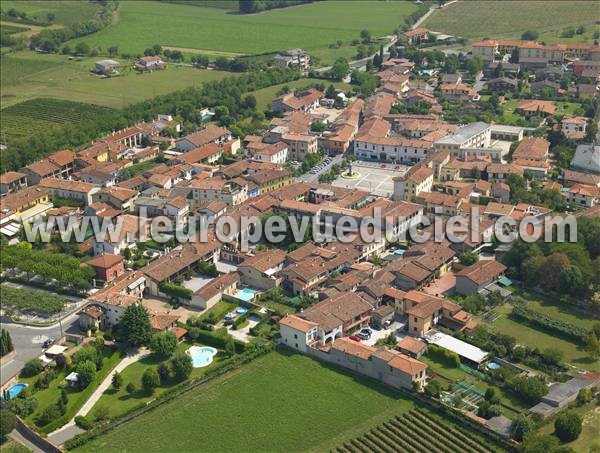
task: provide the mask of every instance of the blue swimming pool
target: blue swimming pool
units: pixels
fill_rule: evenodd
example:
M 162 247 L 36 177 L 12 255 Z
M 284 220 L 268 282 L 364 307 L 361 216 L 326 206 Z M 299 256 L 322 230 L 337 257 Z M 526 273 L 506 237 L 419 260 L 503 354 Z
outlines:
M 494 370 L 501 368 L 501 365 L 495 362 L 489 362 L 487 365 L 488 370 L 489 369 Z
M 9 400 L 10 399 L 12 399 L 19 395 L 27 386 L 27 384 L 18 383 L 9 388 L 7 392 Z
M 218 351 L 215 348 L 206 346 L 192 346 L 185 351 L 192 358 L 193 368 L 199 368 L 204 367 L 209 365 L 213 360 L 214 355 L 216 355 Z
M 242 315 L 248 312 L 248 309 L 243 307 L 240 307 L 236 309 L 236 314 L 241 315 Z
M 244 288 L 236 293 L 234 297 L 239 300 L 241 300 L 245 302 L 249 302 L 253 300 L 257 292 L 257 291 L 253 290 L 249 288 Z

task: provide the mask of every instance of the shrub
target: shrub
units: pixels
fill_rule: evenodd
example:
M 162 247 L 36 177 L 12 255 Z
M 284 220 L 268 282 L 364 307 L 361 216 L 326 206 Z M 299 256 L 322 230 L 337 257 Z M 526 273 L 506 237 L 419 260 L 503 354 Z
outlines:
M 510 433 L 512 438 L 518 441 L 522 441 L 526 434 L 530 432 L 534 429 L 534 425 L 533 421 L 529 418 L 525 416 L 520 414 L 515 419 L 511 424 Z
M 135 392 L 136 391 L 136 387 L 134 383 L 131 382 L 127 384 L 126 389 L 127 393 L 131 394 Z
M 432 397 L 439 398 L 441 390 L 441 386 L 439 382 L 437 380 L 433 379 L 429 381 L 424 390 L 427 395 Z
M 515 376 L 509 383 L 510 388 L 522 397 L 522 399 L 532 404 L 536 404 L 540 402 L 543 396 L 548 393 L 548 386 L 537 377 L 529 377 Z
M 193 291 L 189 289 L 182 286 L 170 283 L 161 283 L 159 286 L 160 291 L 166 294 L 180 298 L 190 300 L 193 295 Z
M 557 416 L 554 424 L 556 436 L 563 442 L 570 442 L 576 440 L 579 436 L 582 430 L 582 420 L 580 416 L 573 412 L 563 412 Z
M 39 358 L 35 358 L 26 362 L 21 372 L 21 376 L 26 377 L 30 377 L 35 376 L 42 372 L 43 368 L 43 364 Z
M 142 376 L 142 387 L 147 394 L 149 395 L 153 394 L 155 388 L 160 385 L 160 379 L 159 375 L 156 370 L 152 368 L 147 368 L 144 372 Z
M 576 401 L 577 401 L 577 404 L 582 405 L 592 401 L 593 397 L 593 392 L 591 388 L 584 388 L 579 390 Z
M 96 365 L 92 362 L 88 360 L 78 364 L 75 370 L 78 375 L 80 388 L 85 388 L 93 381 L 96 374 Z
M 112 379 L 111 383 L 114 389 L 118 390 L 119 389 L 120 389 L 123 383 L 123 378 L 121 374 L 117 371 L 115 371 L 112 377 Z
M 161 363 L 157 368 L 157 372 L 159 376 L 160 380 L 162 384 L 166 383 L 168 380 L 170 375 L 170 371 L 168 365 L 165 363 Z
M 178 381 L 182 381 L 188 378 L 193 370 L 193 366 L 191 357 L 187 354 L 181 351 L 174 354 L 171 359 L 171 367 L 173 371 L 175 377 Z
M 74 420 L 76 425 L 80 428 L 85 430 L 89 430 L 92 426 L 92 423 L 86 417 L 82 416 L 76 416 Z
M 490 387 L 486 390 L 485 395 L 485 400 L 489 402 L 491 403 L 489 404 L 499 404 L 500 402 L 500 397 L 497 392 L 495 388 L 491 387 Z
M 34 397 L 22 397 L 20 394 L 19 397 L 9 400 L 6 404 L 7 409 L 22 417 L 26 417 L 35 412 L 38 406 L 38 400 Z
M 436 345 L 432 345 L 428 348 L 429 350 L 429 354 L 435 357 L 439 360 L 451 366 L 458 367 L 461 364 L 459 355 L 454 352 Z
M 95 409 L 93 413 L 94 419 L 97 422 L 105 420 L 109 418 L 109 412 L 108 408 L 103 406 L 100 406 Z
M 62 415 L 59 408 L 56 404 L 52 404 L 44 409 L 35 422 L 38 426 L 42 426 L 46 425 L 56 419 L 57 419 Z

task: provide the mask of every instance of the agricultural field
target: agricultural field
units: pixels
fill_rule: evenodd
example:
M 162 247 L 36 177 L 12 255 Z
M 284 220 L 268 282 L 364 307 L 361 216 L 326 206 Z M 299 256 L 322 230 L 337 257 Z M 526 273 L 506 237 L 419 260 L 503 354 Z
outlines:
M 434 451 L 448 453 L 456 452 L 485 453 L 494 451 L 486 447 L 486 443 L 479 438 L 464 430 L 422 410 L 416 410 L 390 419 L 361 436 L 346 442 L 342 446 L 338 446 L 335 450 L 340 453 L 371 452 L 404 451 L 413 453 Z
M 123 69 L 119 77 L 101 78 L 91 73 L 95 61 L 101 58 L 70 59 L 61 55 L 44 55 L 27 51 L 2 56 L 0 61 L 1 73 L 1 96 L 3 109 L 26 100 L 39 97 L 61 99 L 98 105 L 114 108 L 122 108 L 132 103 L 225 77 L 230 73 L 182 66 L 169 65 L 165 70 L 140 74 L 129 68 L 130 62 L 120 59 Z
M 471 39 L 496 38 L 519 38 L 524 31 L 533 30 L 542 34 L 551 33 L 572 26 L 586 25 L 591 26 L 598 17 L 598 4 L 593 1 L 551 1 L 522 0 L 510 1 L 510 8 L 503 2 L 492 2 L 479 0 L 458 2 L 435 12 L 424 22 L 423 26 L 435 31 Z
M 14 309 L 26 312 L 32 312 L 44 314 L 52 314 L 60 312 L 63 308 L 66 301 L 64 297 L 46 292 L 26 289 L 22 289 L 7 285 L 1 285 L 1 294 L 2 292 L 1 302 L 4 309 Z
M 7 11 L 13 9 L 19 12 L 26 13 L 28 18 L 40 23 L 50 23 L 64 25 L 70 25 L 94 18 L 100 7 L 92 1 L 47 0 L 2 0 L 2 10 Z M 52 21 L 48 21 L 48 14 L 55 15 Z
M 206 52 L 221 51 L 248 54 L 262 53 L 301 47 L 308 51 L 325 48 L 339 40 L 346 44 L 358 38 L 361 30 L 367 28 L 375 36 L 389 35 L 403 23 L 403 18 L 417 9 L 413 2 L 399 1 L 327 1 L 267 11 L 252 15 L 233 14 L 225 9 L 143 1 L 124 1 L 120 3 L 118 23 L 92 35 L 69 42 L 71 46 L 80 41 L 86 41 L 90 46 L 105 49 L 118 44 L 120 52 L 136 54 L 155 44 L 193 49 Z
M 3 139 L 19 138 L 27 135 L 33 130 L 47 130 L 59 125 L 76 124 L 94 119 L 103 114 L 110 113 L 111 109 L 95 105 L 54 99 L 36 98 L 12 106 L 2 110 L 0 114 L 2 119 L 0 133 Z
M 193 451 L 199 444 L 206 451 L 298 451 L 302 450 L 327 451 L 403 413 L 415 408 L 415 404 L 396 391 L 379 385 L 370 380 L 301 355 L 282 352 L 273 352 L 191 391 L 182 398 L 177 398 L 131 421 L 75 450 L 88 452 L 103 451 Z

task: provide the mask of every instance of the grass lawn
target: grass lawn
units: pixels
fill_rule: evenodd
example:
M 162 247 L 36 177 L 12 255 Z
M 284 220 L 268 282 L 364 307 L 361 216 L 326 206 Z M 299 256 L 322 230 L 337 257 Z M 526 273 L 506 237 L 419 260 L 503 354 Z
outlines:
M 513 307 L 507 304 L 494 310 L 501 315 L 491 326 L 498 331 L 506 334 L 515 337 L 518 343 L 534 348 L 536 347 L 542 350 L 546 348 L 554 348 L 563 352 L 565 361 L 578 368 L 594 371 L 600 371 L 600 361 L 591 359 L 586 351 L 572 339 L 554 332 L 549 333 L 540 329 L 535 326 L 514 320 L 508 317 Z
M 546 33 L 572 26 L 586 25 L 590 28 L 598 16 L 598 6 L 596 2 L 590 1 L 555 1 L 551 2 L 534 0 L 519 0 L 511 1 L 508 8 L 506 2 L 497 1 L 493 2 L 479 0 L 458 2 L 434 13 L 424 22 L 423 26 L 432 30 L 472 39 L 495 38 L 519 38 L 524 31 L 531 30 Z
M 120 350 L 113 348 L 105 348 L 104 355 L 103 366 L 101 370 L 97 372 L 93 382 L 83 390 L 73 389 L 69 387 L 65 387 L 68 397 L 67 410 L 64 415 L 49 424 L 39 428 L 39 431 L 46 433 L 53 431 L 68 422 L 77 412 L 89 398 L 96 388 L 119 362 L 122 358 L 122 354 Z M 38 401 L 38 406 L 36 411 L 24 419 L 31 425 L 36 427 L 35 420 L 42 412 L 47 407 L 56 403 L 60 397 L 62 388 L 67 383 L 63 380 L 71 371 L 63 371 L 59 373 L 57 378 L 52 381 L 47 389 L 34 392 L 32 394 Z M 28 378 L 20 378 L 19 382 L 27 383 L 32 387 L 38 376 Z
M 600 445 L 600 406 L 595 405 L 595 401 L 585 405 L 571 409 L 574 412 L 581 416 L 583 421 L 582 431 L 579 437 L 575 441 L 562 444 L 573 449 L 578 452 L 585 453 L 592 452 L 591 447 Z M 546 423 L 539 431 L 545 434 L 554 434 L 554 417 L 550 422 Z
M 276 51 L 300 47 L 308 51 L 325 48 L 339 40 L 347 44 L 358 37 L 362 29 L 369 29 L 374 37 L 391 34 L 395 28 L 401 25 L 405 16 L 415 11 L 416 7 L 412 2 L 396 1 L 376 2 L 360 0 L 356 1 L 327 1 L 266 11 L 258 14 L 238 14 L 222 9 L 178 4 L 142 1 L 120 1 L 119 22 L 92 35 L 69 42 L 69 46 L 83 39 L 93 47 L 107 48 L 118 44 L 120 52 L 135 54 L 155 44 L 166 46 L 203 50 L 207 53 L 219 51 L 250 54 Z
M 515 113 L 514 112 L 520 99 L 512 99 L 507 101 L 502 105 L 503 111 L 503 123 L 508 124 L 516 124 L 520 120 L 524 120 L 524 117 Z M 576 110 L 582 106 L 578 103 L 559 101 L 555 101 L 557 115 L 573 115 Z
M 118 58 L 123 66 L 122 75 L 118 77 L 101 78 L 91 73 L 95 61 L 101 58 L 86 58 L 82 61 L 70 60 L 66 56 L 53 54 L 43 55 L 28 51 L 1 56 L 0 64 L 1 70 L 1 96 L 3 108 L 37 97 L 64 99 L 115 108 L 121 108 L 130 104 L 208 81 L 220 79 L 230 74 L 225 72 L 170 65 L 166 70 L 140 74 L 130 69 L 130 62 Z
M 214 316 L 214 318 L 218 321 L 222 320 L 226 314 L 235 310 L 238 306 L 238 304 L 234 302 L 225 300 L 221 300 L 212 307 L 199 315 L 199 319 L 204 320 L 210 316 Z
M 83 446 L 75 451 L 191 451 L 201 449 L 205 451 L 295 451 L 305 450 L 326 451 L 376 426 L 392 417 L 415 407 L 414 403 L 404 398 L 395 391 L 378 385 L 372 381 L 320 363 L 306 356 L 277 352 L 272 352 L 191 392 L 131 421 Z
M 292 90 L 298 88 L 303 88 L 311 84 L 317 83 L 321 83 L 328 87 L 332 82 L 328 80 L 312 78 L 304 78 L 283 84 L 276 85 L 251 92 L 256 98 L 257 102 L 257 108 L 263 110 L 271 110 L 271 101 L 277 97 L 277 93 L 282 87 L 287 86 Z M 339 82 L 333 82 L 333 85 L 337 88 L 343 90 L 347 90 L 351 88 L 350 84 Z
M 111 387 L 103 394 L 94 407 L 91 412 L 92 417 L 96 408 L 101 407 L 107 408 L 110 417 L 115 417 L 125 412 L 147 403 L 178 383 L 173 379 L 157 388 L 153 395 L 148 395 L 141 389 L 141 381 L 142 375 L 148 368 L 152 368 L 156 369 L 163 360 L 150 356 L 130 365 L 121 372 L 123 379 L 123 385 L 118 391 Z M 194 368 L 191 377 L 193 379 L 203 375 L 217 364 L 227 358 L 226 354 L 220 352 L 215 356 L 213 361 L 209 366 L 201 368 Z M 130 394 L 125 389 L 128 383 L 134 383 L 137 389 L 134 393 Z M 178 345 L 178 350 L 185 351 L 191 346 L 191 343 L 183 342 Z
M 11 439 L 10 439 L 0 445 L 1 453 L 32 453 L 32 450 L 17 442 Z

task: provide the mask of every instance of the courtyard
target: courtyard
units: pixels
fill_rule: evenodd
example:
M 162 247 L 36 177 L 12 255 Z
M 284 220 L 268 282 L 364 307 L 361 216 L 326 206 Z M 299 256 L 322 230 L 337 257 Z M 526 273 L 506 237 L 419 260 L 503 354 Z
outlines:
M 403 176 L 410 167 L 399 164 L 390 164 L 362 161 L 356 161 L 352 163 L 352 170 L 360 174 L 357 178 L 351 179 L 340 176 L 332 183 L 335 186 L 368 191 L 376 195 L 388 197 L 393 194 L 393 178 L 399 176 Z

